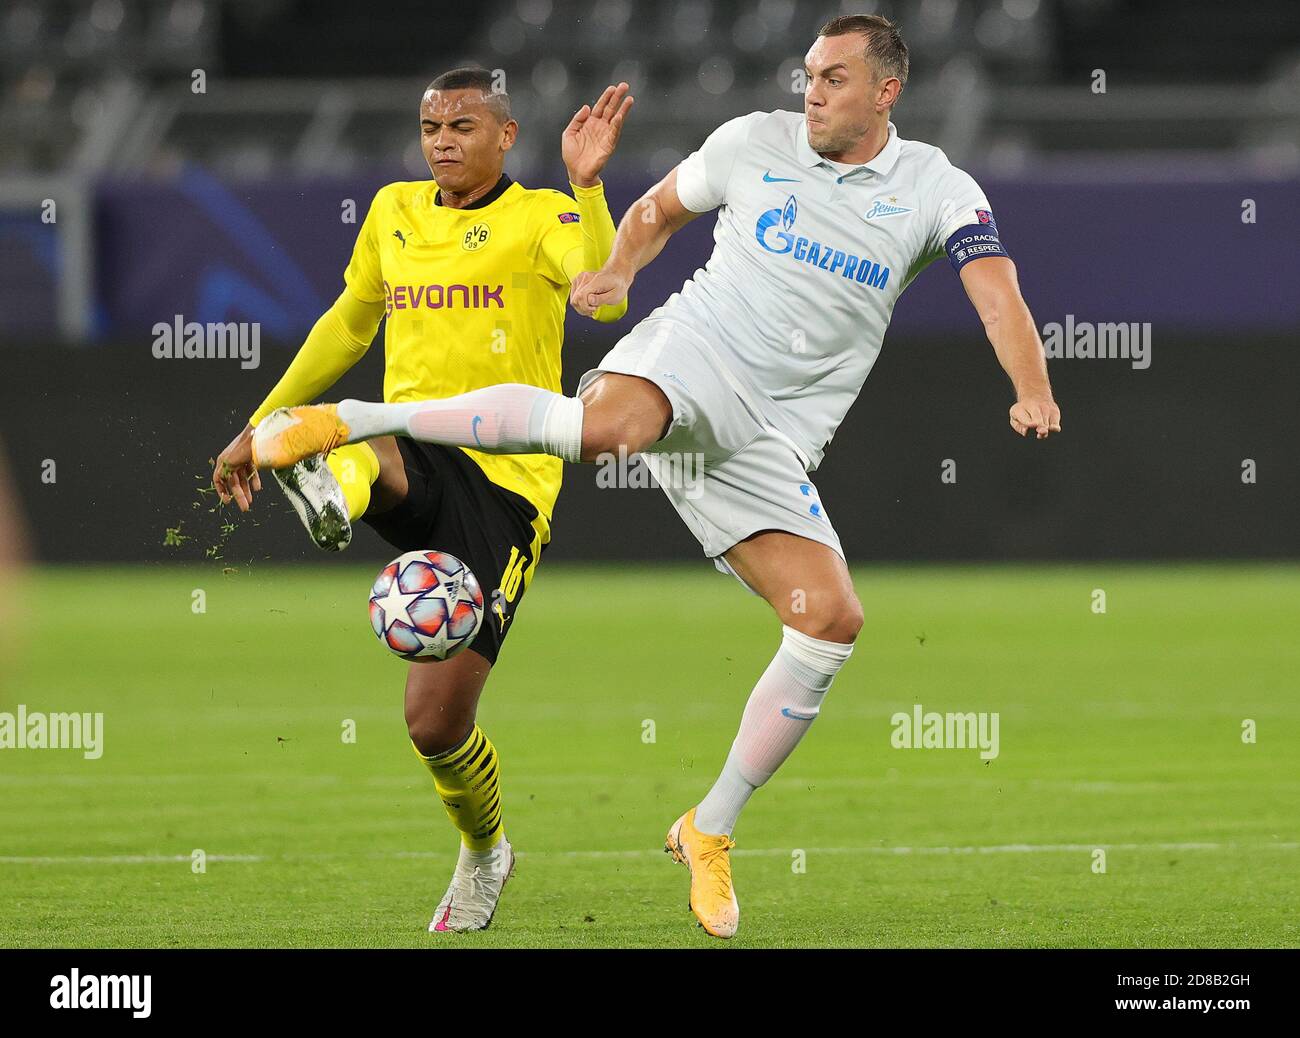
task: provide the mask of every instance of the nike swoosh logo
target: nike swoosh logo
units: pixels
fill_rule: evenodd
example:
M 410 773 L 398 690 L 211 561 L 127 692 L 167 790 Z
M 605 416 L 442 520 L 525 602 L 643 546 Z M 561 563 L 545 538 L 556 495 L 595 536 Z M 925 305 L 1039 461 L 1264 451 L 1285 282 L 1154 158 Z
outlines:
M 793 719 L 810 721 L 816 718 L 816 714 L 806 714 L 792 710 L 788 707 L 781 710 L 782 716 Z
M 771 175 L 770 169 L 763 174 L 763 181 L 767 183 L 790 182 L 802 182 L 794 178 L 775 177 Z
M 472 433 L 477 444 L 481 447 L 483 446 L 477 432 L 477 427 L 482 420 L 481 416 L 477 415 L 472 419 L 471 428 Z

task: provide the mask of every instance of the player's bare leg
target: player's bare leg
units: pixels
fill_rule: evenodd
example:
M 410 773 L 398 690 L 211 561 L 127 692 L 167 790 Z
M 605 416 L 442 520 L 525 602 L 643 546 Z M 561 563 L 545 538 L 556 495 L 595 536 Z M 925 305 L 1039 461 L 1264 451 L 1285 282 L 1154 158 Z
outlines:
M 367 443 L 374 451 L 379 462 L 379 473 L 371 487 L 370 502 L 365 510 L 367 514 L 376 515 L 387 512 L 399 505 L 407 496 L 409 488 L 404 461 L 394 436 L 372 438 Z
M 791 533 L 773 530 L 756 533 L 726 552 L 724 558 L 741 579 L 772 606 L 783 624 L 810 637 L 850 645 L 862 628 L 863 614 L 845 560 L 829 546 Z
M 410 664 L 405 697 L 405 716 L 413 748 L 433 776 L 435 785 L 451 820 L 462 836 L 459 858 L 450 883 L 429 924 L 430 932 L 480 930 L 490 925 L 506 881 L 514 870 L 514 853 L 503 831 L 497 753 L 475 722 L 478 701 L 492 665 L 472 648 L 446 661 Z
M 417 752 L 424 756 L 437 756 L 463 742 L 474 727 L 478 703 L 491 670 L 491 664 L 475 650 L 467 649 L 446 661 L 414 662 L 409 666 L 404 699 L 404 712 L 409 736 Z
M 596 379 L 582 392 L 583 416 L 581 458 L 582 462 L 594 462 L 602 453 L 616 453 L 621 447 L 629 454 L 642 451 L 665 437 L 673 416 L 671 403 L 659 387 L 647 379 L 608 371 Z
M 735 821 L 754 789 L 766 782 L 793 750 L 815 718 L 836 671 L 847 660 L 862 623 L 862 610 L 843 559 L 830 546 L 782 531 L 764 531 L 745 539 L 724 555 L 735 573 L 773 607 L 785 629 L 782 646 L 752 692 L 722 773 L 703 801 L 676 821 L 666 837 L 666 850 L 691 870 L 690 907 L 705 930 L 718 937 L 732 937 L 738 925 L 739 909 L 733 887 L 729 855 Z

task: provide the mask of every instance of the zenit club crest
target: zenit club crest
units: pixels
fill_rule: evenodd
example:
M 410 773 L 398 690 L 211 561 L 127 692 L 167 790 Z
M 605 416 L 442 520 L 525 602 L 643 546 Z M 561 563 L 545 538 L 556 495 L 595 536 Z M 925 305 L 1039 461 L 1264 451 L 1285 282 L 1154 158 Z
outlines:
M 899 215 L 912 212 L 912 208 L 895 205 L 896 198 L 892 198 L 888 201 L 880 200 L 875 200 L 869 210 L 864 214 L 864 218 L 869 220 Z

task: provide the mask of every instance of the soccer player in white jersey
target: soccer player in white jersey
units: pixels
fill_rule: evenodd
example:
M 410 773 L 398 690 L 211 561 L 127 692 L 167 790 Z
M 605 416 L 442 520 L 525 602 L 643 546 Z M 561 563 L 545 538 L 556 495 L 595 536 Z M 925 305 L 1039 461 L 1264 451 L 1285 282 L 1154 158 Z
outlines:
M 439 401 L 381 404 L 353 402 L 294 409 L 276 433 L 253 439 L 254 459 L 259 466 L 285 466 L 340 442 L 393 434 L 488 452 L 553 454 L 571 461 L 591 461 L 621 448 L 642 454 L 707 555 L 771 604 L 784 627 L 780 647 L 751 693 L 721 774 L 702 800 L 671 825 L 665 848 L 690 867 L 690 907 L 709 934 L 730 938 L 740 919 L 729 860 L 734 825 L 746 801 L 785 761 L 816 717 L 836 673 L 849 657 L 863 617 L 836 532 L 809 476 L 876 360 L 897 297 L 923 266 L 947 254 L 1016 393 L 1008 415 L 1014 432 L 1044 439 L 1061 428 L 1035 323 L 1019 291 L 1015 268 L 999 239 L 990 204 L 974 180 L 932 146 L 901 139 L 889 118 L 909 73 L 907 50 L 895 25 L 879 16 L 844 16 L 827 23 L 807 53 L 804 112 L 756 112 L 724 124 L 626 213 L 603 269 L 575 278 L 570 303 L 584 315 L 625 298 L 637 272 L 657 255 L 671 234 L 700 213 L 718 209 L 713 252 L 706 266 L 616 345 L 570 399 L 531 385 L 498 385 Z M 702 460 L 702 475 L 685 486 L 666 469 L 680 451 Z

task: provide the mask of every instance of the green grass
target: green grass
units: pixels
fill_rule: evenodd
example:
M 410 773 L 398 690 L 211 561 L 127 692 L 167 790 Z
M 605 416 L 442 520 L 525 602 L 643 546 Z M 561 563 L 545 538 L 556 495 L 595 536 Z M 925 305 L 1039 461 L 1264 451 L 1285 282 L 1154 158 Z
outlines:
M 73 751 L 0 750 L 0 946 L 715 946 L 686 913 L 687 873 L 659 851 L 666 826 L 704 793 L 724 758 L 750 686 L 774 652 L 778 630 L 765 605 L 704 565 L 636 570 L 541 568 L 481 706 L 480 721 L 502 753 L 507 828 L 521 858 L 490 932 L 429 936 L 424 928 L 450 874 L 456 839 L 406 740 L 401 705 L 405 666 L 375 645 L 364 612 L 372 566 L 295 568 L 38 570 L 22 592 L 28 628 L 0 695 L 0 710 L 103 711 L 106 752 L 94 762 Z M 924 567 L 857 570 L 867 625 L 818 722 L 785 767 L 751 802 L 740 823 L 734 867 L 743 920 L 733 946 L 1295 946 L 1300 940 L 1300 567 Z M 917 702 L 927 709 L 1000 713 L 1000 756 L 986 763 L 972 750 L 894 750 L 889 717 Z M 191 872 L 194 848 L 210 855 L 206 874 Z M 206 614 L 190 611 L 193 588 L 206 590 Z M 1093 588 L 1107 592 L 1106 614 L 1091 612 Z M 1242 743 L 1245 718 L 1258 724 L 1257 744 Z M 1093 872 L 1093 848 L 1107 850 L 1106 873 Z M 340 739 L 345 718 L 357 722 L 355 745 Z M 806 872 L 791 868 L 795 849 L 806 852 Z M 643 721 L 655 722 L 655 742 L 642 742 Z

